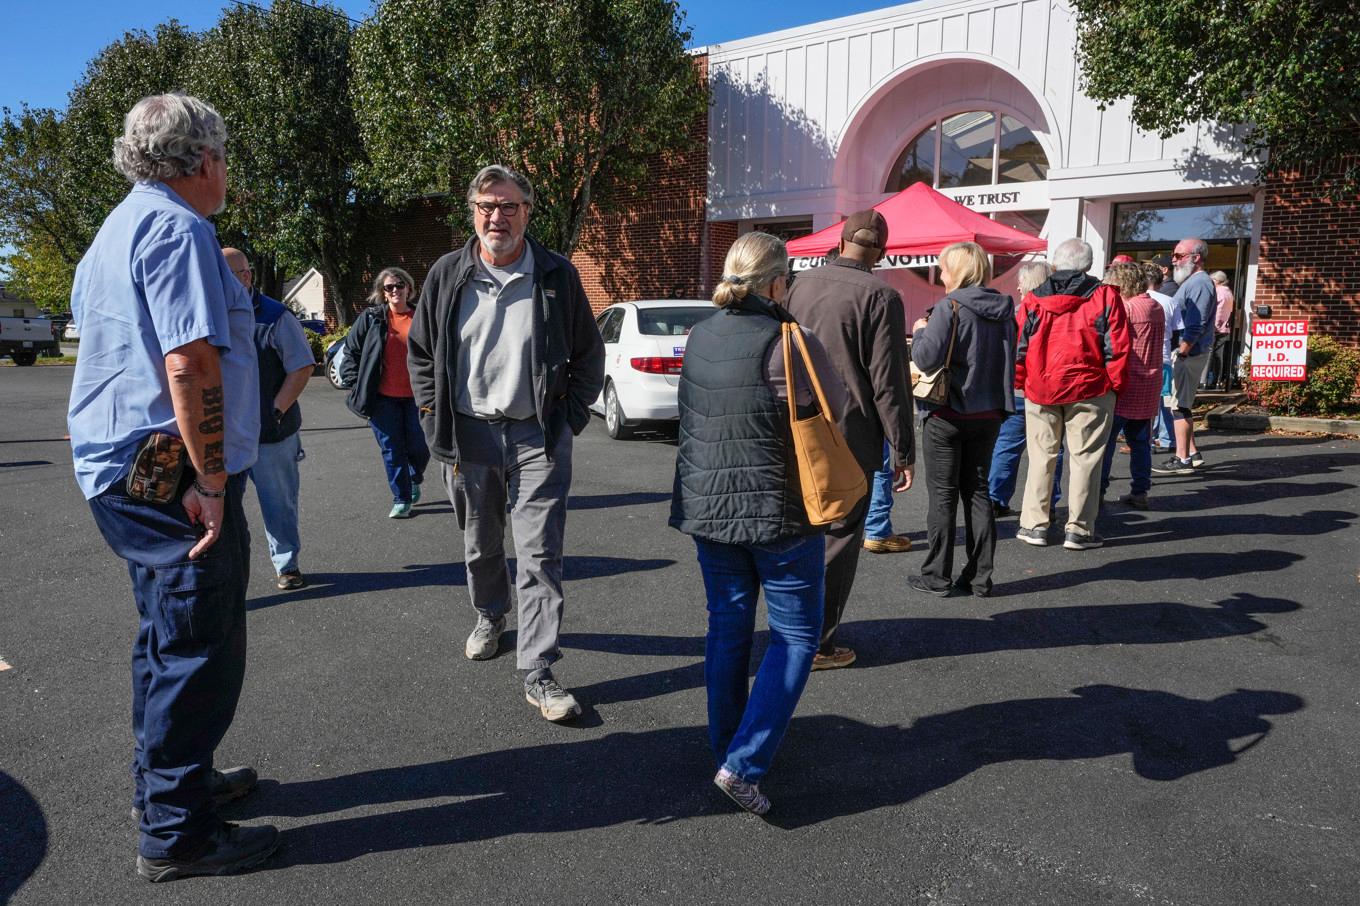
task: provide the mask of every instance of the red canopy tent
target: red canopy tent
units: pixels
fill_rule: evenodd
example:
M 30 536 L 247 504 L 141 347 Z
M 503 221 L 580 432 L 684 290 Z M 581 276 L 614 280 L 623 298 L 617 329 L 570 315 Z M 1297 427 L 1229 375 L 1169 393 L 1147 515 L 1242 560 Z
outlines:
M 1047 249 L 1047 241 L 995 221 L 966 207 L 922 182 L 918 182 L 873 207 L 886 218 L 889 230 L 889 242 L 884 260 L 878 267 L 920 267 L 930 265 L 941 250 L 951 243 L 965 241 L 977 242 L 989 254 L 1021 254 Z M 842 227 L 839 223 L 821 231 L 789 241 L 786 248 L 796 271 L 817 266 L 828 250 L 839 245 Z

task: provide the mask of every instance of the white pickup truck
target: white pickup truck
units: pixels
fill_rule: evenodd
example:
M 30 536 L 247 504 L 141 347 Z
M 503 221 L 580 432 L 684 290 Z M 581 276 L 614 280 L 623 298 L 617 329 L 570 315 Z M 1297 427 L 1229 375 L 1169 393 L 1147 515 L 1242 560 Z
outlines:
M 59 345 L 50 319 L 36 317 L 0 317 L 0 356 L 10 356 L 17 366 L 30 366 L 34 364 L 39 354 L 43 352 L 59 353 Z

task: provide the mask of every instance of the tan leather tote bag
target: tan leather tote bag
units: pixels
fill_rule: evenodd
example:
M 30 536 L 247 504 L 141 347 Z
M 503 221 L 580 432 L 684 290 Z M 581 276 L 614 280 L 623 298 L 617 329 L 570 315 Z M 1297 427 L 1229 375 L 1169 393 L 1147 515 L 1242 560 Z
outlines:
M 813 525 L 824 525 L 847 518 L 867 492 L 866 475 L 847 445 L 837 423 L 832 419 L 822 386 L 814 368 L 800 329 L 796 323 L 784 322 L 782 326 L 783 352 L 792 438 L 797 460 L 802 497 L 808 521 Z M 820 411 L 801 421 L 797 416 L 792 350 L 796 342 Z

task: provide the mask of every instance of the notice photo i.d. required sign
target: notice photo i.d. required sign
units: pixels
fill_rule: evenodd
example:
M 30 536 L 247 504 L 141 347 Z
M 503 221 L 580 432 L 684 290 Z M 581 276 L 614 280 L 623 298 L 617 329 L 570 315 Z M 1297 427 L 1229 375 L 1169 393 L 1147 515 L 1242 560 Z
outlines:
M 1250 358 L 1250 380 L 1305 381 L 1307 376 L 1308 319 L 1255 319 L 1252 323 Z

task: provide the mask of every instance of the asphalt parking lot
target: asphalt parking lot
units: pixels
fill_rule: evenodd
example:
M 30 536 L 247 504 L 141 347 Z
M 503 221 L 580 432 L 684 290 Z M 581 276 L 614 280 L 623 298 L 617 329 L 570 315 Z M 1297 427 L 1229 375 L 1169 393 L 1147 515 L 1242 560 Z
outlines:
M 548 725 L 522 700 L 511 655 L 476 664 L 461 655 L 472 620 L 452 509 L 434 492 L 408 522 L 385 519 L 390 502 L 372 435 L 321 377 L 304 394 L 302 524 L 308 589 L 276 592 L 252 491 L 247 498 L 255 543 L 246 688 L 219 763 L 255 765 L 265 779 L 256 794 L 226 810 L 232 820 L 276 822 L 285 832 L 282 853 L 258 873 L 153 886 L 135 878 L 130 798 L 128 654 L 136 622 L 126 571 L 101 541 L 72 477 L 64 416 L 69 368 L 0 368 L 0 563 L 0 857 L 0 903 L 492 903 L 1353 904 L 1360 901 L 1355 764 L 1360 738 L 1356 520 L 1360 518 L 1360 442 L 1209 434 L 1202 472 L 1156 479 L 1149 513 L 1109 508 L 1100 525 L 1110 544 L 1093 552 L 1030 548 L 1013 541 L 1014 521 L 1002 523 L 995 598 L 925 598 L 904 585 L 921 554 L 864 555 L 843 638 L 861 653 L 855 668 L 814 675 L 764 790 L 775 804 L 767 822 L 737 813 L 713 787 L 704 726 L 702 587 L 690 540 L 666 527 L 674 446 L 660 438 L 610 442 L 598 418 L 577 441 L 567 544 L 567 613 L 558 676 L 588 707 L 574 726 Z M 924 486 L 897 499 L 894 524 L 918 541 L 924 537 Z

